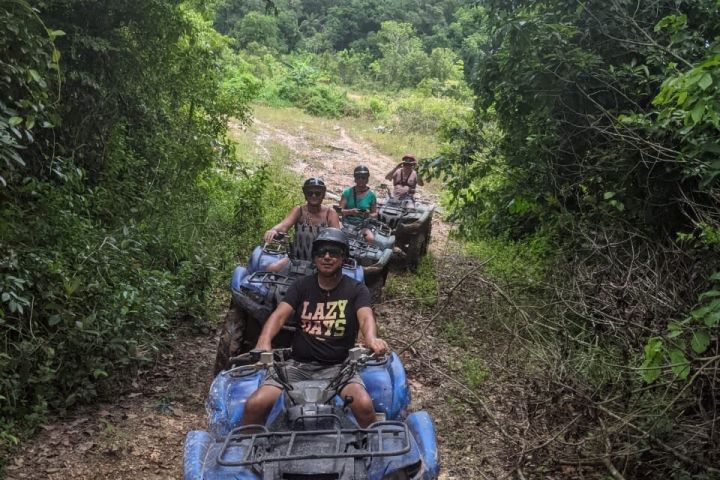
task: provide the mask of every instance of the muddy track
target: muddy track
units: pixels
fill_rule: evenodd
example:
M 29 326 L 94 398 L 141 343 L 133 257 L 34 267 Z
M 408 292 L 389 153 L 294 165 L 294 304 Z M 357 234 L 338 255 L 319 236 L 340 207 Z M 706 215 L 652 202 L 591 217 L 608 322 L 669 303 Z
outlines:
M 508 478 L 515 473 L 511 454 L 517 449 L 498 427 L 518 433 L 523 421 L 511 399 L 521 397 L 529 385 L 502 358 L 503 345 L 484 324 L 480 298 L 491 294 L 482 280 L 479 261 L 464 257 L 447 237 L 449 226 L 436 217 L 433 224 L 432 252 L 437 264 L 439 291 L 436 305 L 429 307 L 402 289 L 376 306 L 381 333 L 396 351 L 401 351 L 408 373 L 413 396 L 413 409 L 427 409 L 436 421 L 443 478 Z M 154 364 L 146 369 L 113 401 L 77 410 L 67 417 L 45 425 L 36 439 L 24 445 L 16 457 L 10 459 L 6 472 L 8 479 L 138 479 L 173 479 L 182 477 L 182 448 L 186 431 L 205 428 L 206 422 L 203 401 L 208 390 L 216 342 L 215 332 L 198 333 L 189 330 L 177 332 L 172 348 Z M 254 126 L 242 135 L 252 135 L 259 152 L 268 152 L 268 142 L 278 142 L 293 151 L 293 169 L 304 176 L 321 175 L 330 186 L 329 191 L 338 197 L 343 188 L 351 184 L 353 167 L 365 163 L 371 170 L 371 186 L 377 186 L 398 160 L 381 154 L 368 144 L 337 127 L 322 137 L 309 140 L 296 131 L 292 132 L 257 119 Z M 462 349 L 448 345 L 437 329 L 446 319 L 463 316 L 471 326 L 460 334 L 477 339 L 471 347 L 489 359 L 483 368 L 492 372 L 479 389 L 469 389 L 462 374 L 458 374 L 456 360 L 463 356 Z M 419 190 L 420 198 L 436 202 L 438 196 Z M 402 284 L 410 281 L 410 273 L 394 272 Z

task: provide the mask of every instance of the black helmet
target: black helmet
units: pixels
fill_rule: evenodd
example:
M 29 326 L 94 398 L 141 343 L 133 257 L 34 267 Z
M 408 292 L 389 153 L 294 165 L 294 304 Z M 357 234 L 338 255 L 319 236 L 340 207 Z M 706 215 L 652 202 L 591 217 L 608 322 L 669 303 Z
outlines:
M 369 176 L 370 173 L 368 167 L 364 165 L 360 165 L 354 168 L 354 176 L 360 176 L 364 175 Z
M 347 236 L 340 228 L 328 227 L 320 231 L 320 232 L 313 242 L 312 247 L 313 252 L 317 251 L 320 245 L 324 243 L 330 243 L 343 247 L 345 257 L 349 256 L 349 248 Z
M 321 178 L 317 177 L 309 177 L 304 183 L 302 189 L 304 191 L 313 187 L 319 187 L 324 193 L 326 190 L 326 186 L 324 182 Z

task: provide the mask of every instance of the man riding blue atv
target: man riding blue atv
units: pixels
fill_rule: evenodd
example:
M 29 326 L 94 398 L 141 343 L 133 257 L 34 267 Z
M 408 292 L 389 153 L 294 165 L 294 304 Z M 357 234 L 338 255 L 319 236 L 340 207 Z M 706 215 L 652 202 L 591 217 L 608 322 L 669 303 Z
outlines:
M 435 479 L 439 471 L 434 430 L 429 416 L 424 411 L 407 415 L 410 395 L 403 367 L 396 355 L 388 355 L 387 343 L 378 337 L 368 289 L 363 283 L 343 275 L 341 269 L 349 251 L 346 236 L 341 230 L 328 228 L 313 243 L 312 252 L 316 273 L 304 277 L 293 284 L 264 325 L 252 355 L 244 357 L 251 363 L 259 358 L 261 362 L 228 370 L 215 377 L 208 400 L 209 432 L 189 432 L 185 448 L 185 479 L 261 478 L 266 479 Z M 297 327 L 292 336 L 292 350 L 271 352 L 272 341 L 289 319 Z M 359 333 L 370 350 L 353 348 Z M 229 361 L 232 365 L 243 356 Z
M 232 299 L 223 326 L 218 346 L 214 374 L 226 368 L 230 357 L 251 350 L 265 321 L 284 296 L 288 288 L 295 280 L 312 272 L 312 243 L 324 228 L 340 226 L 338 217 L 333 209 L 322 204 L 326 189 L 323 180 L 312 176 L 304 182 L 303 189 L 307 204 L 295 206 L 281 222 L 266 232 L 264 236 L 265 244 L 253 251 L 247 267 L 237 267 L 233 273 L 231 283 Z M 364 273 L 354 260 L 347 260 L 342 272 L 356 280 L 363 281 Z M 293 327 L 288 325 L 285 333 L 278 336 L 274 345 L 280 347 L 288 345 L 288 335 Z M 293 225 L 295 230 L 294 240 L 290 244 L 287 232 Z

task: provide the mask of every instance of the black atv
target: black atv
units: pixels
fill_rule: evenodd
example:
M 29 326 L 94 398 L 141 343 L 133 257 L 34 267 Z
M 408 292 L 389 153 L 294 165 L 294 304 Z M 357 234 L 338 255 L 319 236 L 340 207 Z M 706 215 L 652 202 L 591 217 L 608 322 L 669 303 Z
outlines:
M 343 224 L 342 229 L 348 237 L 351 258 L 355 259 L 357 263 L 363 267 L 365 283 L 370 291 L 373 303 L 379 302 L 382 295 L 382 289 L 385 283 L 389 269 L 389 263 L 392 256 L 395 238 L 390 228 L 382 222 L 372 218 L 366 218 L 360 221 L 353 221 L 343 217 Z M 368 229 L 373 233 L 374 239 L 373 243 L 369 243 L 364 240 L 362 233 L 364 229 Z M 340 215 L 341 211 L 339 206 L 333 206 Z
M 420 260 L 427 252 L 431 237 L 432 227 L 432 216 L 435 208 L 433 204 L 414 199 L 410 194 L 399 198 L 393 197 L 389 189 L 385 186 L 388 195 L 386 199 L 378 204 L 378 219 L 390 227 L 395 235 L 396 246 L 400 249 L 408 265 L 412 268 L 416 268 Z

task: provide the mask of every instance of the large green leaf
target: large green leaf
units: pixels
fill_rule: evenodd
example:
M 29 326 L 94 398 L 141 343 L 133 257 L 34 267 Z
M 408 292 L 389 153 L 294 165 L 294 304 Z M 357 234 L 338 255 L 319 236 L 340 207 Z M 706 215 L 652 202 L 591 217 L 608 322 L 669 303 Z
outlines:
M 704 102 L 699 100 L 696 105 L 690 113 L 690 115 L 694 123 L 697 124 L 702 118 L 705 111 L 706 106 Z
M 695 353 L 701 354 L 706 351 L 710 343 L 710 337 L 706 330 L 698 330 L 693 333 L 691 341 L 691 347 Z
M 682 350 L 675 348 L 669 351 L 669 355 L 671 364 L 671 368 L 674 374 L 679 378 L 684 379 L 688 376 L 690 369 L 690 365 Z
M 705 72 L 702 76 L 698 82 L 698 86 L 700 86 L 702 90 L 706 90 L 708 87 L 712 85 L 713 81 L 712 77 L 709 73 Z
M 662 353 L 663 349 L 663 341 L 659 338 L 651 338 L 644 348 L 645 355 L 640 372 L 643 379 L 646 383 L 652 383 L 661 375 L 662 371 L 661 366 L 663 362 L 663 357 Z

